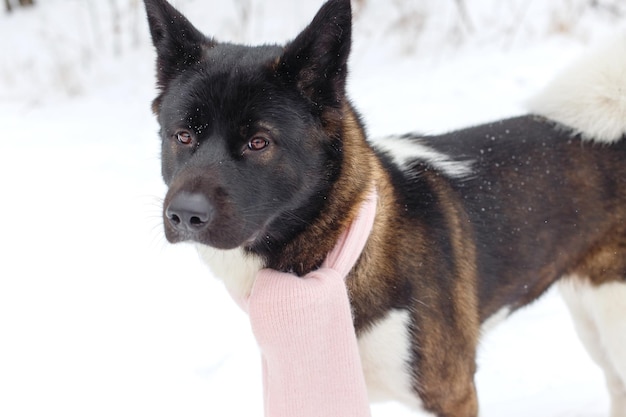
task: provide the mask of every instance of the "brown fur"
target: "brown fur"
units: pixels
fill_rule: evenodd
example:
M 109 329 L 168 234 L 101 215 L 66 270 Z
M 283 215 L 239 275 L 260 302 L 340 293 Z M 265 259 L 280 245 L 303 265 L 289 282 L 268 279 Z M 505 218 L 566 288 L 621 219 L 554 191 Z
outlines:
M 415 224 L 415 228 L 408 228 L 387 172 L 367 143 L 357 116 L 349 106 L 344 109 L 343 146 L 344 163 L 342 173 L 328 196 L 329 203 L 314 224 L 282 252 L 282 269 L 294 269 L 304 273 L 319 265 L 328 251 L 332 248 L 340 232 L 350 223 L 373 183 L 379 192 L 378 212 L 373 230 L 359 262 L 347 280 L 357 332 L 362 332 L 384 316 L 392 308 L 409 308 L 415 331 L 413 368 L 420 370 L 414 389 L 419 392 L 426 407 L 442 416 L 475 416 L 478 408 L 474 384 L 475 356 L 480 324 L 478 314 L 474 247 L 466 242 L 471 242 L 471 232 L 459 202 L 450 191 L 447 181 L 434 172 L 427 175 L 437 193 L 451 238 L 453 258 L 447 279 L 451 284 L 447 294 L 442 295 L 439 275 L 441 254 L 433 252 L 426 237 L 420 236 L 419 228 L 426 230 L 426 225 Z M 415 271 L 414 279 L 405 282 L 405 268 Z M 419 294 L 419 300 L 412 299 L 412 294 Z
M 609 235 L 599 244 L 591 248 L 585 255 L 579 265 L 570 272 L 573 275 L 587 278 L 595 285 L 601 285 L 609 282 L 616 281 L 626 282 L 626 223 L 621 219 L 622 227 L 611 231 Z

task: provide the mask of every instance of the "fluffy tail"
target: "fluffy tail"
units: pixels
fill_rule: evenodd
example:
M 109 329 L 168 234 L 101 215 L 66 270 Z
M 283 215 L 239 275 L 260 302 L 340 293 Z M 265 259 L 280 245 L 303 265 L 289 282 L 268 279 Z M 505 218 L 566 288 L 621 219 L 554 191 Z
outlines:
M 529 111 L 553 120 L 573 129 L 575 134 L 580 134 L 584 139 L 608 144 L 617 142 L 626 135 L 626 31 L 622 31 L 619 35 L 605 42 L 597 48 L 591 50 L 559 75 L 539 94 L 528 102 Z

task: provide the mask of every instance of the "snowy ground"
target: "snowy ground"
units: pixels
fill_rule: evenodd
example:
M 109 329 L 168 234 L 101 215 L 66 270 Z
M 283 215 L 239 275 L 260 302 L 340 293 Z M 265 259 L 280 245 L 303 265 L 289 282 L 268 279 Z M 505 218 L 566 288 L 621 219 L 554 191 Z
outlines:
M 0 190 L 2 197 L 0 208 L 0 416 L 255 416 L 262 416 L 258 355 L 246 321 L 188 245 L 168 246 L 160 229 L 160 200 L 164 192 L 159 173 L 157 126 L 149 109 L 153 91 L 153 57 L 139 12 L 136 35 L 119 40 L 123 53 L 114 59 L 109 49 L 94 57 L 90 44 L 74 55 L 70 47 L 84 43 L 67 27 L 90 28 L 89 11 L 72 2 L 55 1 L 27 13 L 0 17 Z M 357 39 L 350 90 L 373 135 L 414 130 L 436 132 L 523 112 L 523 101 L 607 29 L 603 20 L 591 20 L 568 35 L 536 37 L 485 38 L 459 48 L 423 46 L 410 54 L 394 52 L 375 32 L 375 9 L 364 11 L 359 32 L 372 44 Z M 609 412 L 602 376 L 581 348 L 559 296 L 554 292 L 498 327 L 481 345 L 478 381 L 483 417 L 601 417 Z M 308 0 L 302 8 L 287 9 L 289 25 L 274 33 L 276 20 L 258 29 L 252 24 L 244 38 L 252 43 L 256 35 L 281 42 L 305 24 L 320 2 Z M 392 403 L 374 406 L 375 417 L 415 415 Z M 201 13 L 203 2 L 179 1 L 181 7 Z M 233 27 L 227 20 L 221 22 L 222 37 L 232 39 Z M 53 59 L 59 52 L 68 56 L 66 68 Z M 106 19 L 99 30 L 99 37 L 106 35 Z M 59 70 L 59 77 L 51 78 L 49 69 Z M 211 31 L 211 26 L 198 23 L 199 28 Z

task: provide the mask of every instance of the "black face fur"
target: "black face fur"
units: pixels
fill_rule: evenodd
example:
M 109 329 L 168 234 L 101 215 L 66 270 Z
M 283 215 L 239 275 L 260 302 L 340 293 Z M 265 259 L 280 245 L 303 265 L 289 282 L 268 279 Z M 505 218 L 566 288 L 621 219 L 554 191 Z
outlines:
M 349 0 L 332 0 L 323 6 L 309 27 L 286 47 L 272 46 L 249 47 L 217 42 L 204 36 L 165 0 L 145 0 L 152 38 L 157 51 L 157 76 L 160 93 L 152 105 L 161 127 L 163 177 L 169 188 L 164 204 L 165 235 L 170 242 L 195 241 L 221 249 L 241 247 L 262 254 L 287 241 L 297 234 L 323 206 L 328 188 L 339 173 L 342 145 L 340 123 L 345 95 L 346 64 L 350 47 L 351 12 Z

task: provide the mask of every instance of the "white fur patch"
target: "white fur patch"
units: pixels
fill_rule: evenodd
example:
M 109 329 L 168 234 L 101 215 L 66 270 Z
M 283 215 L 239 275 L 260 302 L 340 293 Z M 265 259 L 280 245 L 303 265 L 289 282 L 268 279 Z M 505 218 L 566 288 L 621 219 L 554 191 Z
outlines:
M 589 282 L 578 277 L 569 277 L 560 281 L 559 287 L 574 320 L 575 326 L 579 336 L 592 358 L 604 371 L 611 398 L 611 417 L 626 417 L 626 282 L 613 282 L 604 284 L 600 286 L 592 286 Z
M 605 42 L 599 47 L 590 51 L 559 75 L 538 95 L 528 102 L 529 111 L 553 120 L 573 129 L 575 134 L 581 134 L 583 139 L 606 143 L 615 143 L 626 133 L 626 31 L 617 37 Z
M 483 322 L 481 329 L 481 334 L 484 336 L 496 327 L 502 322 L 510 315 L 511 311 L 510 307 L 504 307 L 495 313 Z
M 358 342 L 370 401 L 385 401 L 394 400 L 399 401 L 414 409 L 422 409 L 422 402 L 412 388 L 411 365 L 411 335 L 409 331 L 409 312 L 405 310 L 391 310 L 387 316 L 374 325 L 371 329 L 360 336 Z
M 402 169 L 406 169 L 409 164 L 415 161 L 422 161 L 441 171 L 448 176 L 454 178 L 462 178 L 472 174 L 472 166 L 471 162 L 465 161 L 457 161 L 452 159 L 447 155 L 429 147 L 420 142 L 419 138 L 413 138 L 398 136 L 391 136 L 389 137 L 377 138 L 372 141 L 372 145 L 376 148 L 384 152 L 392 158 L 393 162 Z
M 245 299 L 250 295 L 257 272 L 264 267 L 263 262 L 256 256 L 244 252 L 243 249 L 238 248 L 230 250 L 221 250 L 197 243 L 196 247 L 201 258 L 209 267 L 216 277 L 222 280 L 228 290 L 236 299 L 241 300 Z

